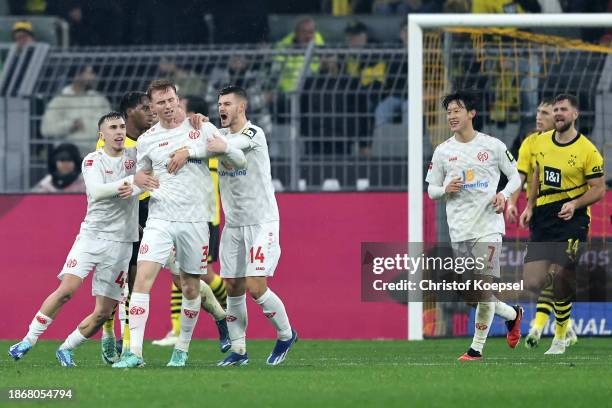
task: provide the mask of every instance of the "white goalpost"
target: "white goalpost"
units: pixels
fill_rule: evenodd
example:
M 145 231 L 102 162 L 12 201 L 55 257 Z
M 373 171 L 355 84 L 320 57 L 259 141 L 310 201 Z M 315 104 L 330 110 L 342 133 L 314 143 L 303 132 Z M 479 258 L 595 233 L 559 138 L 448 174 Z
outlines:
M 422 195 L 424 190 L 423 159 L 423 119 L 424 115 L 423 90 L 424 77 L 423 72 L 423 28 L 471 27 L 509 27 L 518 28 L 541 27 L 612 27 L 612 13 L 591 13 L 589 14 L 414 14 L 408 15 L 408 82 L 409 86 L 408 93 L 409 109 L 408 120 L 408 238 L 410 243 L 421 243 L 424 239 L 423 217 L 424 213 Z M 409 297 L 408 312 L 408 340 L 423 340 L 423 303 Z

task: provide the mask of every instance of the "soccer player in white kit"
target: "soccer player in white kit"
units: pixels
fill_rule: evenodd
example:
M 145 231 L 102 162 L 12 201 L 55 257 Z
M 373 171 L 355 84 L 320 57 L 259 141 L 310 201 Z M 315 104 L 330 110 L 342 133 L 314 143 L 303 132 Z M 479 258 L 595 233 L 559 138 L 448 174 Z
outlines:
M 139 138 L 137 170 L 152 171 L 159 182 L 159 187 L 151 191 L 148 217 L 141 242 L 137 266 L 137 276 L 135 281 L 129 309 L 130 330 L 130 351 L 123 354 L 120 361 L 112 365 L 116 368 L 143 367 L 142 347 L 149 310 L 149 294 L 157 275 L 175 247 L 176 259 L 180 265 L 180 279 L 183 296 L 181 308 L 181 331 L 168 366 L 180 367 L 186 364 L 192 333 L 198 318 L 201 301 L 200 292 L 200 277 L 207 268 L 208 243 L 209 237 L 208 224 L 212 216 L 213 184 L 207 160 L 189 158 L 181 169 L 175 172 L 170 157 L 177 150 L 189 151 L 204 147 L 203 156 L 207 158 L 205 141 L 219 131 L 210 123 L 203 123 L 199 130 L 193 129 L 188 120 L 178 123 L 174 120 L 179 101 L 174 83 L 166 80 L 157 80 L 150 83 L 147 93 L 151 102 L 151 110 L 157 114 L 160 121 Z M 143 183 L 142 188 L 149 187 Z
M 220 91 L 218 103 L 219 114 L 227 142 L 221 138 L 210 140 L 207 147 L 210 152 L 224 153 L 230 146 L 242 149 L 246 158 L 246 168 L 242 170 L 236 168 L 226 160 L 221 160 L 218 169 L 221 199 L 225 217 L 225 225 L 221 236 L 220 251 L 221 275 L 225 281 L 228 294 L 227 301 L 227 316 L 228 328 L 232 344 L 231 353 L 217 365 L 223 366 L 247 364 L 246 339 L 247 316 L 246 290 L 262 308 L 264 314 L 276 329 L 277 341 L 267 360 L 268 365 L 277 365 L 283 362 L 288 351 L 297 340 L 297 333 L 291 327 L 283 302 L 267 285 L 267 279 L 273 275 L 281 254 L 279 242 L 279 214 L 271 179 L 270 161 L 265 134 L 261 128 L 246 119 L 247 97 L 245 90 L 236 86 L 228 86 Z
M 506 201 L 520 186 L 520 178 L 514 159 L 503 142 L 493 137 L 474 130 L 472 121 L 476 114 L 476 99 L 473 92 L 464 90 L 446 96 L 442 103 L 447 112 L 447 118 L 453 136 L 439 145 L 435 150 L 426 178 L 429 196 L 433 199 L 445 199 L 448 225 L 453 248 L 464 254 L 476 256 L 485 256 L 487 262 L 485 270 L 480 271 L 482 280 L 490 283 L 493 277 L 500 277 L 499 255 L 502 243 L 502 236 L 505 232 L 503 213 Z M 508 328 L 507 341 L 511 348 L 515 348 L 520 339 L 520 321 L 522 317 L 522 310 L 519 306 L 513 307 L 498 300 L 489 292 L 480 292 L 476 309 L 474 338 L 469 351 L 459 357 L 459 361 L 481 360 L 484 345 L 495 313 L 505 319 Z M 501 171 L 509 178 L 506 186 L 501 192 L 496 193 Z
M 124 119 L 119 112 L 111 112 L 101 117 L 98 124 L 100 133 L 105 142 L 104 148 L 89 154 L 83 160 L 82 168 L 87 194 L 87 213 L 72 248 L 58 277 L 61 281 L 60 286 L 46 298 L 30 324 L 28 332 L 22 341 L 9 348 L 9 355 L 16 360 L 20 359 L 30 350 L 56 317 L 62 307 L 73 295 L 94 267 L 92 293 L 96 298 L 95 308 L 66 339 L 56 352 L 56 356 L 61 365 L 69 367 L 75 366 L 73 359 L 73 349 L 95 334 L 111 314 L 121 297 L 123 287 L 127 280 L 127 272 L 131 253 L 132 243 L 138 241 L 138 194 L 142 191 L 133 185 L 136 168 L 136 149 L 124 149 L 126 130 Z

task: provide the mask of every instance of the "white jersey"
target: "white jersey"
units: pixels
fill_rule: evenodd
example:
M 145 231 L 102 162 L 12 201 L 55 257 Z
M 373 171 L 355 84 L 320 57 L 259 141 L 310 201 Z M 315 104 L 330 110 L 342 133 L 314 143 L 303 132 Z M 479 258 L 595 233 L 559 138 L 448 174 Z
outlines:
M 446 186 L 453 178 L 460 177 L 464 183 L 461 191 L 445 195 L 447 218 L 451 241 L 458 242 L 479 238 L 496 233 L 505 234 L 505 226 L 503 214 L 496 214 L 491 202 L 496 194 L 501 172 L 509 177 L 516 172 L 514 158 L 508 151 L 505 144 L 498 139 L 479 132 L 470 142 L 464 143 L 457 141 L 454 136 L 450 138 L 436 148 L 425 180 L 430 184 L 437 186 Z
M 229 142 L 236 139 L 243 148 L 247 163 L 245 169 L 236 170 L 225 160 L 221 158 L 218 170 L 220 195 L 227 225 L 233 227 L 261 224 L 279 220 L 278 208 L 271 179 L 271 166 L 265 134 L 262 129 L 248 121 L 244 127 L 236 134 L 229 133 L 229 129 L 222 129 Z
M 206 158 L 190 158 L 184 166 L 175 174 L 168 174 L 167 167 L 171 153 L 181 148 L 199 147 L 206 146 L 206 140 L 218 132 L 217 128 L 209 123 L 204 123 L 199 130 L 193 129 L 187 119 L 181 125 L 173 129 L 164 129 L 159 122 L 138 138 L 138 170 L 145 169 L 152 169 L 155 177 L 159 179 L 160 186 L 151 192 L 148 218 L 184 222 L 194 222 L 211 221 L 213 217 L 212 207 L 214 209 L 214 194 L 213 181 Z
M 136 149 L 125 149 L 122 155 L 118 157 L 112 157 L 105 153 L 103 149 L 90 153 L 84 158 L 82 165 L 82 172 L 86 186 L 88 206 L 85 218 L 81 225 L 81 233 L 93 234 L 98 238 L 119 242 L 138 242 L 138 197 L 134 196 L 127 199 L 122 199 L 117 196 L 106 199 L 94 200 L 94 189 L 100 185 L 119 181 L 135 174 L 136 168 Z

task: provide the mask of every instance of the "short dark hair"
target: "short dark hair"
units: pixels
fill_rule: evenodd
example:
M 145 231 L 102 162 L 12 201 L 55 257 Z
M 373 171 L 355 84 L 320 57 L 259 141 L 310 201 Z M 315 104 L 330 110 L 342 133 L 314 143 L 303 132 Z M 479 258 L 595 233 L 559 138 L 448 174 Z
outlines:
M 447 110 L 451 102 L 455 101 L 461 106 L 463 106 L 468 111 L 477 110 L 478 92 L 472 89 L 464 89 L 445 95 L 442 100 L 442 106 Z
M 239 86 L 235 85 L 229 85 L 224 87 L 219 91 L 218 96 L 219 97 L 223 95 L 234 94 L 248 102 L 248 99 L 247 94 L 245 89 Z
M 171 81 L 166 79 L 158 79 L 152 81 L 147 88 L 146 94 L 151 100 L 151 96 L 154 91 L 166 91 L 170 88 L 174 90 L 175 93 L 177 93 L 177 89 L 175 84 Z
M 365 33 L 366 35 L 368 32 L 368 28 L 363 22 L 356 20 L 348 23 L 344 30 L 345 34 L 350 35 L 357 35 Z
M 208 114 L 208 105 L 205 100 L 205 99 L 199 96 L 195 95 L 187 95 L 182 98 L 186 101 L 186 107 L 187 113 L 192 112 L 196 113 L 200 113 L 207 116 Z
M 118 119 L 120 118 L 125 120 L 123 115 L 119 112 L 115 111 L 111 111 L 101 116 L 98 122 L 98 129 L 100 129 L 104 121 L 109 120 Z
M 124 94 L 121 99 L 119 105 L 119 111 L 127 121 L 127 110 L 130 108 L 134 108 L 139 105 L 144 97 L 147 97 L 147 94 L 141 91 L 131 91 Z
M 554 98 L 550 97 L 543 97 L 540 102 L 539 105 L 553 105 L 555 101 L 554 102 Z
M 568 100 L 571 105 L 576 109 L 580 108 L 579 107 L 578 100 L 576 96 L 571 94 L 566 93 L 562 93 L 555 96 L 554 101 L 555 104 L 564 100 Z

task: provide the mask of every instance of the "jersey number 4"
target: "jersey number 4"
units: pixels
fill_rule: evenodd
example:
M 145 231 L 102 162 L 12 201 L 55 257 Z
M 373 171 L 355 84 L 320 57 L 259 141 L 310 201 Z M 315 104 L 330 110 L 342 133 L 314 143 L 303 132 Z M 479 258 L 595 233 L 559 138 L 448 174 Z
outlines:
M 124 271 L 121 271 L 116 280 L 114 281 L 122 288 L 123 288 L 125 283 L 124 275 Z
M 254 263 L 257 259 L 260 263 L 264 263 L 264 255 L 261 246 L 258 246 L 255 252 L 254 247 L 250 247 L 250 263 Z

